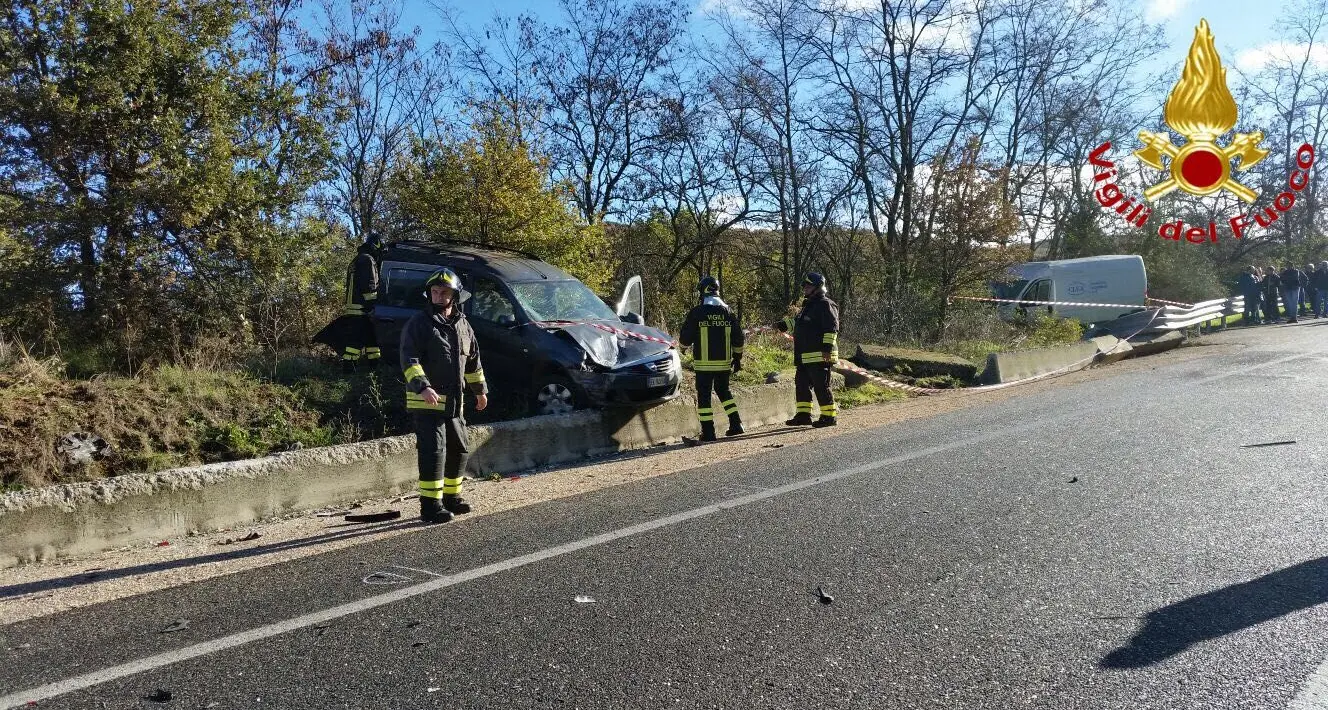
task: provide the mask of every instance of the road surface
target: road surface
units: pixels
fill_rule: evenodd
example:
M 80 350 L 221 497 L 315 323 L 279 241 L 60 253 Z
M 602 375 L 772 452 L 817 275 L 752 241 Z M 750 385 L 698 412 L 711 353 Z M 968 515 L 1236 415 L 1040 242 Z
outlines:
M 1036 392 L 993 404 L 796 446 L 322 554 L 0 627 L 0 707 L 119 708 L 1161 708 L 1328 708 L 1328 416 L 1328 321 L 1303 321 L 1299 326 L 1258 328 L 1213 338 L 1237 345 L 1215 355 Z

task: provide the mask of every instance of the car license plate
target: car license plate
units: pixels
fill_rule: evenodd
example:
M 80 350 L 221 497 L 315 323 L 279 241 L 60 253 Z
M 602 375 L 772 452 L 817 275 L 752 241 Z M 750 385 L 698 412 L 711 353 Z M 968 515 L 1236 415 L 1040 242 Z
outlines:
M 666 386 L 669 380 L 668 376 L 653 376 L 647 378 L 647 387 L 652 388 Z

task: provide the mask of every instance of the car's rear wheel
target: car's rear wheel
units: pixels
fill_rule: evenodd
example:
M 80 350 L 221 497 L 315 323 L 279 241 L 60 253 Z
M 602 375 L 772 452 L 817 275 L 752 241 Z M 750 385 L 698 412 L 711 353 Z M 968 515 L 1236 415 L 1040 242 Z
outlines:
M 536 378 L 532 398 L 532 413 L 536 415 L 565 414 L 584 407 L 584 401 L 578 390 L 571 380 L 562 375 L 550 374 Z

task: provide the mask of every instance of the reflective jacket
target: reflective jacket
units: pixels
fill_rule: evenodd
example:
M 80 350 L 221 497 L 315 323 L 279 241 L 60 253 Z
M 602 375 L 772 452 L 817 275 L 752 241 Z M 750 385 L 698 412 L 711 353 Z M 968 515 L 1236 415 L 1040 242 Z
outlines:
M 693 368 L 695 372 L 726 372 L 731 369 L 734 361 L 741 359 L 745 340 L 739 319 L 722 300 L 714 296 L 707 296 L 700 305 L 693 308 L 688 314 L 681 329 L 679 341 L 683 346 L 693 348 Z
M 403 329 L 400 344 L 400 357 L 406 383 L 406 405 L 408 410 L 426 410 L 439 411 L 448 417 L 459 417 L 462 412 L 462 388 L 468 388 L 476 395 L 487 394 L 487 386 L 482 368 L 479 350 L 475 334 L 464 315 L 455 309 L 450 319 L 426 310 L 412 316 Z M 429 405 L 420 394 L 428 387 L 432 387 L 441 399 L 436 405 Z
M 801 310 L 796 317 L 787 317 L 776 326 L 779 330 L 792 333 L 794 341 L 794 361 L 796 365 L 823 364 L 825 355 L 829 354 L 832 364 L 838 360 L 838 351 L 839 309 L 834 301 L 823 295 L 814 295 L 805 299 Z
M 378 293 L 378 267 L 367 245 L 362 245 L 357 256 L 351 263 L 347 270 L 343 315 L 366 315 L 372 312 Z

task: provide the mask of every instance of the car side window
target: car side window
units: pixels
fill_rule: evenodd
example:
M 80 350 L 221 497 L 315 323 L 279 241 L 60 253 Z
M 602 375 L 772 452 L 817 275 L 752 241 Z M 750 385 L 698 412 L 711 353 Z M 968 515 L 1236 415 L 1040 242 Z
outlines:
M 469 317 L 483 320 L 499 324 L 509 324 L 515 322 L 516 311 L 513 304 L 504 293 L 497 282 L 488 278 L 476 278 L 474 282 L 474 287 L 468 303 L 470 310 Z
M 423 293 L 423 284 L 433 272 L 432 270 L 394 267 L 387 270 L 386 279 L 386 305 L 394 307 L 407 308 L 423 308 L 425 304 Z

